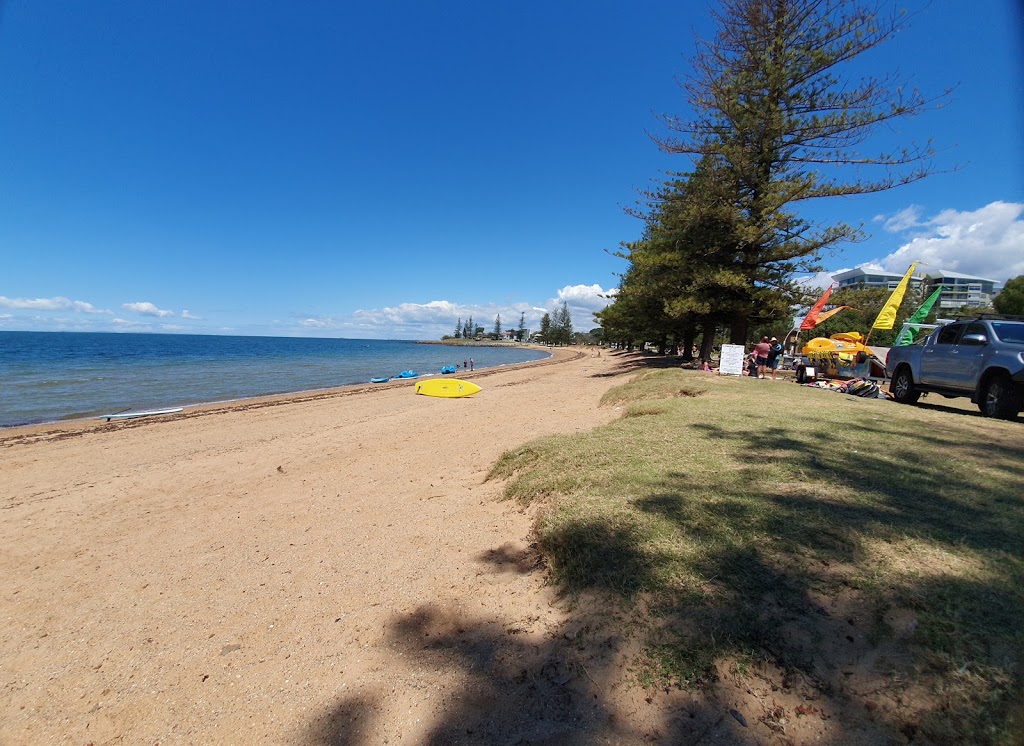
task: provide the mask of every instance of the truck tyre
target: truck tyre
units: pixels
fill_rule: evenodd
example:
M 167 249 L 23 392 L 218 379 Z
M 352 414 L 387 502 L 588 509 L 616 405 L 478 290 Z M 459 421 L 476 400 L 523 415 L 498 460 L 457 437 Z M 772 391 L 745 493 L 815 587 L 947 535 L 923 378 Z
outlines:
M 1020 411 L 1022 407 L 1022 391 L 1015 388 L 1013 381 L 1005 373 L 996 373 L 991 376 L 985 385 L 982 397 L 979 402 L 979 408 L 984 416 L 1001 419 L 1013 419 Z
M 904 404 L 914 404 L 919 400 L 921 393 L 915 386 L 909 369 L 905 366 L 901 366 L 895 373 L 890 384 L 889 389 L 895 401 Z

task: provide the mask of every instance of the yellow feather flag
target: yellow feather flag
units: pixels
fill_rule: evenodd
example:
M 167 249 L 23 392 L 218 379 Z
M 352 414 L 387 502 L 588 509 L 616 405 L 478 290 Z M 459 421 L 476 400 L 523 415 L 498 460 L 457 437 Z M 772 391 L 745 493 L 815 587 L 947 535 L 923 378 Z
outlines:
M 890 330 L 893 328 L 896 315 L 907 289 L 912 273 L 919 262 L 913 262 L 910 267 L 877 316 L 871 328 Z

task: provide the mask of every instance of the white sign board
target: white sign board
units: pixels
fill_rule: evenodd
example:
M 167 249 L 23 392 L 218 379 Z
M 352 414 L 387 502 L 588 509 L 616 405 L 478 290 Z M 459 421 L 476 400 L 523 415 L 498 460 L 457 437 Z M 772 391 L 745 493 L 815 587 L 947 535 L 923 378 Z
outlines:
M 742 376 L 744 372 L 744 347 L 740 345 L 724 344 L 721 349 L 719 370 L 720 374 L 725 374 Z

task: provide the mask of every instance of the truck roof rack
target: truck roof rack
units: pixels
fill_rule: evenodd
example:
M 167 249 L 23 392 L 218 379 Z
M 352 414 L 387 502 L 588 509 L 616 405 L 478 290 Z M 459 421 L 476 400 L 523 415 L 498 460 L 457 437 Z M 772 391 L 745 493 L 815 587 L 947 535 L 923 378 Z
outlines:
M 980 313 L 982 314 L 960 315 L 956 317 L 956 321 L 973 320 L 999 320 L 1020 321 L 1024 321 L 1024 316 L 995 313 Z

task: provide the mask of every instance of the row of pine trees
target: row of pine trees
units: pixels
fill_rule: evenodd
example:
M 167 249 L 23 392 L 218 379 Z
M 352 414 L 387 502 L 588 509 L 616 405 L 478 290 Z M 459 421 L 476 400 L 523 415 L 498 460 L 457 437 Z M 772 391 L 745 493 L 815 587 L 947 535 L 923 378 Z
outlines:
M 659 117 L 667 134 L 653 136 L 661 150 L 684 157 L 685 170 L 670 173 L 645 192 L 632 212 L 645 222 L 640 239 L 622 244 L 619 255 L 628 262 L 615 301 L 598 315 L 606 340 L 627 345 L 652 342 L 689 351 L 696 340 L 702 341 L 701 355 L 707 358 L 716 337 L 739 345 L 765 330 L 788 330 L 795 309 L 812 303 L 815 293 L 797 283 L 797 278 L 821 271 L 820 258 L 867 237 L 861 227 L 807 217 L 803 206 L 831 198 L 873 193 L 916 182 L 934 172 L 932 146 L 895 143 L 890 134 L 897 122 L 938 106 L 949 96 L 947 91 L 929 99 L 894 70 L 871 76 L 858 59 L 853 74 L 843 74 L 857 58 L 894 38 L 908 22 L 907 15 L 886 12 L 881 4 L 856 0 L 722 0 L 712 12 L 717 31 L 711 39 L 699 40 L 690 73 L 682 83 L 690 115 Z

